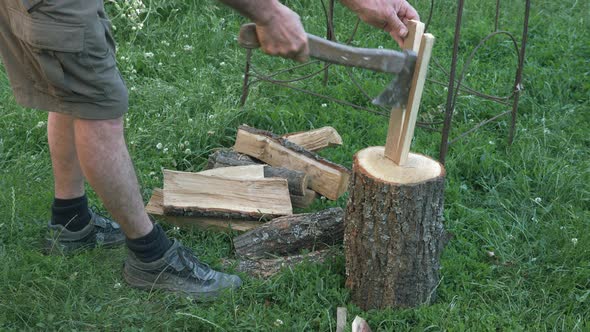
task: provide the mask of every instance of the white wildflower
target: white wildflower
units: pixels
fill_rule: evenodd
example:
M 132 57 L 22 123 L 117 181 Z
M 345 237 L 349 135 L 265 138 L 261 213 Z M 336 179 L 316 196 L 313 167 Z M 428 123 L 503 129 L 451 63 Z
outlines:
M 168 152 L 168 148 L 164 148 L 163 151 L 163 153 L 167 153 Z
M 193 46 L 189 45 L 184 45 L 183 48 L 183 50 L 189 52 L 193 50 Z
M 166 46 L 170 46 L 170 43 L 168 41 L 164 40 L 161 42 L 161 43 Z
M 154 57 L 154 53 L 152 52 L 145 52 L 144 55 L 146 58 L 152 58 Z
M 183 152 L 187 155 L 191 154 L 191 150 L 187 148 L 187 149 Z
M 220 65 L 221 66 L 225 66 L 226 63 L 225 62 L 221 62 Z
M 327 103 L 322 103 L 321 106 L 323 108 L 327 107 Z
M 577 245 L 578 239 L 576 238 L 572 238 L 571 241 L 574 246 Z
M 381 44 L 380 46 L 379 44 L 378 49 L 383 49 L 384 48 Z
M 534 200 L 535 203 L 540 204 L 542 201 L 543 200 L 539 197 L 536 197 Z
M 44 121 L 39 121 L 36 126 L 36 128 L 42 128 L 46 126 L 46 122 Z
M 488 143 L 491 145 L 494 145 L 495 143 L 495 142 L 490 140 Z
M 162 149 L 163 145 L 162 143 L 157 143 L 156 147 L 158 150 Z
M 113 287 L 113 288 L 118 289 L 122 287 L 121 283 L 120 282 L 116 282 Z
M 154 176 L 157 174 L 153 171 L 152 170 L 149 174 L 149 176 Z
M 160 63 L 159 61 L 158 66 L 162 66 L 163 65 L 161 61 Z
M 282 320 L 278 319 L 276 319 L 274 323 L 274 325 L 278 327 L 278 326 L 282 326 L 284 323 Z

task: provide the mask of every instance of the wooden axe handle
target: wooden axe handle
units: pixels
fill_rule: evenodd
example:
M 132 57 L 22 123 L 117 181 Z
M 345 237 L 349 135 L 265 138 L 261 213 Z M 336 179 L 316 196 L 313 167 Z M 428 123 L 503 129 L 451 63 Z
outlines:
M 336 64 L 347 66 L 367 69 L 380 72 L 393 73 L 399 73 L 407 66 L 406 57 L 411 55 L 393 50 L 383 49 L 362 48 L 354 47 L 334 42 L 311 34 L 307 34 L 309 44 L 310 56 L 317 59 Z M 240 30 L 238 38 L 238 44 L 245 48 L 251 49 L 260 47 L 255 24 L 253 23 L 243 24 Z

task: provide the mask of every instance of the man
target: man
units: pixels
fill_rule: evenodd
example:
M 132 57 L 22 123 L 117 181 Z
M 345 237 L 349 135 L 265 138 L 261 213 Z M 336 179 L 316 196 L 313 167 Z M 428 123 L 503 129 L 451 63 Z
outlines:
M 48 111 L 48 140 L 54 176 L 55 195 L 45 248 L 49 253 L 67 253 L 96 246 L 113 247 L 126 243 L 128 252 L 123 271 L 125 279 L 131 286 L 146 289 L 160 289 L 186 293 L 196 298 L 216 297 L 223 289 L 235 289 L 241 285 L 240 277 L 212 270 L 177 240 L 169 239 L 159 225 L 154 225 L 146 214 L 135 172 L 124 139 L 122 118 L 128 107 L 127 90 L 116 66 L 115 44 L 110 31 L 110 24 L 104 10 L 103 0 L 1 0 L 0 5 L 0 54 L 7 73 L 17 102 L 25 107 Z M 304 62 L 308 57 L 307 36 L 297 14 L 275 0 L 220 0 L 225 4 L 237 10 L 257 24 L 257 32 L 263 51 Z M 389 33 L 400 45 L 407 31 L 403 22 L 410 19 L 419 19 L 416 12 L 405 0 L 342 0 L 343 4 L 355 12 L 365 21 Z M 89 183 L 117 223 L 89 210 L 84 188 L 85 180 Z

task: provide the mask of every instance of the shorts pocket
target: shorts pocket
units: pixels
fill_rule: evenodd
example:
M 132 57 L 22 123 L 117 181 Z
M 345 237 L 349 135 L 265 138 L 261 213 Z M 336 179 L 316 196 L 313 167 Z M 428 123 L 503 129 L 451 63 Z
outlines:
M 101 47 L 100 51 L 95 47 L 91 49 L 91 45 L 106 45 L 105 30 L 97 34 L 95 29 L 89 29 L 86 24 L 73 24 L 42 20 L 36 19 L 12 9 L 10 23 L 13 32 L 30 50 L 34 70 L 39 72 L 39 81 L 36 79 L 36 88 L 67 101 L 82 102 L 90 102 L 105 99 L 108 90 L 113 68 L 116 73 L 116 61 L 112 55 L 109 47 Z M 99 24 L 102 28 L 102 23 L 94 22 Z

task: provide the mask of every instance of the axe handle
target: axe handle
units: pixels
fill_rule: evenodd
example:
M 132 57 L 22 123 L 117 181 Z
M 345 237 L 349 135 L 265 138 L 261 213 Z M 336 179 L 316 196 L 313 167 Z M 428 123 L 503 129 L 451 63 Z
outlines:
M 406 54 L 391 50 L 383 49 L 361 48 L 346 45 L 327 40 L 311 34 L 307 34 L 310 53 L 311 57 L 330 63 L 353 67 L 362 68 L 380 72 L 393 73 L 398 73 L 404 68 L 405 64 Z M 251 49 L 260 47 L 255 23 L 242 24 L 238 38 L 238 43 L 245 48 Z

